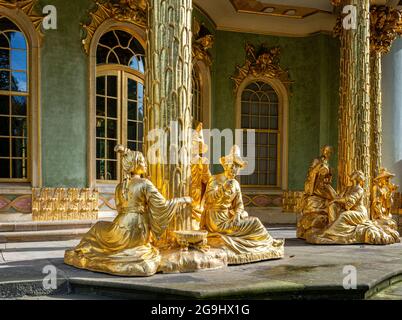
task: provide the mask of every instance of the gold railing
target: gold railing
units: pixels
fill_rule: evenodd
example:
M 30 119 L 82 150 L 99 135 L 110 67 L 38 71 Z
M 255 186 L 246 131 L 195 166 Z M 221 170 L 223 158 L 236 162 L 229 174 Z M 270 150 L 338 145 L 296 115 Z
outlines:
M 304 192 L 300 191 L 285 191 L 283 194 L 283 202 L 282 211 L 285 212 L 292 212 L 299 213 L 300 211 L 300 203 L 302 199 Z
M 32 217 L 34 221 L 74 220 L 96 220 L 98 217 L 98 204 L 99 194 L 97 189 L 81 188 L 44 188 L 40 189 L 32 189 Z

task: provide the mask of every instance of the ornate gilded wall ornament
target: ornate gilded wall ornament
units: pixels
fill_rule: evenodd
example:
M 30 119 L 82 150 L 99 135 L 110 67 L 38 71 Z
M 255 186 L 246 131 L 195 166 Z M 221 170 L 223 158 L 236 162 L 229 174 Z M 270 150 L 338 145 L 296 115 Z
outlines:
M 38 14 L 35 10 L 38 2 L 38 0 L 0 0 L 0 7 L 2 6 L 9 9 L 18 9 L 25 13 L 30 19 L 36 30 L 42 39 L 43 35 L 42 28 L 42 23 L 44 18 L 43 16 Z
M 370 49 L 377 52 L 384 53 L 388 53 L 394 40 L 395 40 L 397 36 L 402 34 L 400 26 L 402 15 L 401 11 L 387 6 L 370 6 Z
M 76 188 L 44 188 L 40 189 L 32 189 L 32 217 L 34 221 L 70 220 L 96 220 L 98 217 L 98 204 L 99 198 L 98 191 L 95 189 L 84 188 L 80 189 Z
M 195 19 L 193 21 L 193 28 L 192 33 L 193 31 L 192 55 L 194 61 L 203 61 L 207 66 L 211 66 L 212 62 L 212 58 L 209 49 L 213 48 L 214 41 L 214 37 L 206 27 L 202 25 Z
M 86 32 L 85 39 L 82 40 L 85 52 L 88 54 L 91 41 L 94 34 L 98 27 L 105 21 L 109 19 L 114 19 L 121 22 L 128 22 L 139 26 L 145 28 L 147 24 L 147 0 L 111 0 L 97 1 L 95 0 L 96 6 L 94 10 L 89 13 L 91 20 L 90 24 L 83 24 L 82 27 Z
M 275 47 L 269 48 L 266 44 L 262 44 L 257 50 L 254 45 L 247 42 L 245 47 L 246 55 L 246 60 L 243 66 L 236 66 L 237 74 L 231 78 L 235 83 L 235 91 L 236 93 L 240 85 L 248 76 L 259 77 L 264 77 L 268 79 L 279 79 L 288 89 L 292 81 L 290 80 L 288 71 L 283 70 L 280 65 L 280 47 Z

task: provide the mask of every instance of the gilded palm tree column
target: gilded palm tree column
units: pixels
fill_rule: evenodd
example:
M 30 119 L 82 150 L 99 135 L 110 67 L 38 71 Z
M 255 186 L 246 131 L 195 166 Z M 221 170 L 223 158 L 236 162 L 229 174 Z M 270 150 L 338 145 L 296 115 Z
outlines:
M 188 196 L 191 176 L 190 160 L 191 152 L 191 93 L 192 56 L 191 43 L 192 0 L 149 0 L 148 13 L 147 42 L 145 92 L 145 112 L 144 119 L 145 133 L 144 137 L 145 153 L 148 159 L 150 178 L 164 196 L 169 199 L 176 197 Z M 189 209 L 177 213 L 174 221 L 169 230 L 183 230 L 191 228 L 191 213 Z M 161 135 L 162 131 L 166 135 Z
M 371 131 L 371 173 L 372 177 L 377 176 L 382 165 L 382 87 L 381 89 L 382 75 L 381 64 L 382 56 L 390 51 L 391 46 L 399 31 L 398 27 L 401 16 L 400 12 L 387 6 L 372 6 L 370 9 L 370 43 L 371 85 L 370 89 L 371 103 L 371 122 L 372 126 Z
M 338 189 L 343 190 L 349 183 L 349 175 L 355 170 L 362 170 L 367 178 L 364 187 L 368 192 L 371 178 L 370 139 L 370 95 L 369 91 L 370 85 L 370 38 L 369 40 L 370 33 L 369 14 L 370 0 L 346 0 L 344 1 L 333 1 L 334 4 L 345 6 L 350 5 L 355 8 L 356 18 L 356 24 L 347 25 L 347 23 L 345 28 L 344 20 L 347 16 L 341 16 L 336 31 L 340 35 L 341 45 L 341 72 L 340 95 L 339 122 L 338 168 Z

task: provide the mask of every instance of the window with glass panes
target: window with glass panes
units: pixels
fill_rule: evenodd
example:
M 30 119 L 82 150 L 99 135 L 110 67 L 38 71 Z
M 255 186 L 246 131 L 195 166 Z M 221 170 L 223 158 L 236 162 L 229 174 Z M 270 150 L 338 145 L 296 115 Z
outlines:
M 249 84 L 243 91 L 241 97 L 241 125 L 242 129 L 254 129 L 256 133 L 255 142 L 255 170 L 253 174 L 241 176 L 241 182 L 243 185 L 256 186 L 270 186 L 275 187 L 279 185 L 279 179 L 280 147 L 279 143 L 280 139 L 280 117 L 278 96 L 274 89 L 268 84 L 264 82 L 259 81 Z M 244 151 L 247 152 L 246 139 L 244 137 Z
M 4 16 L 0 16 L 0 181 L 21 182 L 29 182 L 29 176 L 28 163 L 29 155 L 29 83 L 28 48 L 26 38 L 24 34 L 16 24 Z
M 112 30 L 101 37 L 97 49 L 97 70 L 96 93 L 96 175 L 98 181 L 109 181 L 113 182 L 119 180 L 120 174 L 118 155 L 114 152 L 114 147 L 118 144 L 124 144 L 132 150 L 142 151 L 143 143 L 143 121 L 144 111 L 143 106 L 145 54 L 144 49 L 136 38 L 127 32 L 120 30 Z

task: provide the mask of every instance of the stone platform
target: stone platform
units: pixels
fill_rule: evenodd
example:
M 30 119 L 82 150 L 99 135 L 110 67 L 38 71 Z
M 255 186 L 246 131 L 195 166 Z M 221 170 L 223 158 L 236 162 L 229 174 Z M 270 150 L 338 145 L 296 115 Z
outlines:
M 295 238 L 295 231 L 293 227 L 269 228 L 270 233 L 276 238 L 286 238 L 284 259 L 227 267 L 223 269 L 189 273 L 158 275 L 146 278 L 131 278 L 114 276 L 76 269 L 63 263 L 64 250 L 73 247 L 77 244 L 76 240 L 52 242 L 14 243 L 0 244 L 0 298 L 34 297 L 43 298 L 55 297 L 77 299 L 81 297 L 85 299 L 91 298 L 170 299 L 216 299 L 227 298 L 240 299 L 244 298 L 253 299 L 369 299 L 402 298 L 402 279 L 402 244 L 383 246 L 356 245 L 348 246 L 326 246 L 310 245 Z M 46 266 L 54 266 L 57 273 L 58 284 L 57 289 L 44 289 L 43 282 L 45 275 L 43 271 Z M 343 286 L 345 266 L 356 267 L 357 283 L 356 289 L 345 290 Z

